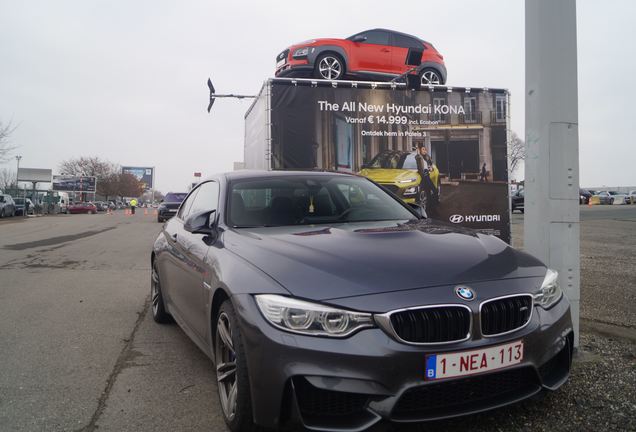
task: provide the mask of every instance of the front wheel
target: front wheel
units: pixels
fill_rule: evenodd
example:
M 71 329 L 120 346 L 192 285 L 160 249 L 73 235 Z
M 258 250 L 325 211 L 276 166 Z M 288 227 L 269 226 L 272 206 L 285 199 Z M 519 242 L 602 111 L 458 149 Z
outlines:
M 316 64 L 314 74 L 315 78 L 330 80 L 337 80 L 342 78 L 344 74 L 344 63 L 337 55 L 331 54 L 323 54 L 316 59 Z
M 163 324 L 171 322 L 171 317 L 169 313 L 167 313 L 162 292 L 158 269 L 156 261 L 152 264 L 151 279 L 151 296 L 152 312 L 154 321 L 158 323 Z
M 613 198 L 609 200 L 611 201 L 609 202 L 611 206 L 612 205 L 614 204 L 614 199 Z
M 439 85 L 443 84 L 441 76 L 439 72 L 434 69 L 430 68 L 426 68 L 420 73 L 421 85 Z
M 221 306 L 218 315 L 214 343 L 216 372 L 218 393 L 224 419 L 229 428 L 232 432 L 257 431 L 252 419 L 251 400 L 247 367 L 242 337 L 237 321 L 236 313 L 230 300 L 226 300 Z

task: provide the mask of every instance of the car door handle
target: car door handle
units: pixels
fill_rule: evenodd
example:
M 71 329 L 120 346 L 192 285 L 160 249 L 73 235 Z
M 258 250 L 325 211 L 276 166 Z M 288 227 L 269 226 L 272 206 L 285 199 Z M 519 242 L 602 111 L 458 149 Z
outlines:
M 391 51 L 388 49 L 384 48 L 380 50 L 382 51 L 381 52 L 387 53 Z

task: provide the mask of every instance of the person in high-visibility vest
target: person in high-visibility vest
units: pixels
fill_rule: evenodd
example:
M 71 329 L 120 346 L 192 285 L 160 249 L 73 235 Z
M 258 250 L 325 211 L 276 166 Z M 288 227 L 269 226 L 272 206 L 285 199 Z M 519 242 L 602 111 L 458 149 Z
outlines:
M 135 214 L 135 209 L 137 205 L 137 200 L 133 198 L 130 202 L 131 209 L 131 213 L 134 214 Z

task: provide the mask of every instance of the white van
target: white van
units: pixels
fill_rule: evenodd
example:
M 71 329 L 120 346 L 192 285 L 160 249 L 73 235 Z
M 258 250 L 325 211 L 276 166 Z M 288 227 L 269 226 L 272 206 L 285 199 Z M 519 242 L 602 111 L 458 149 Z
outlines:
M 60 210 L 60 213 L 63 213 L 68 214 L 69 196 L 67 192 L 58 192 L 59 202 L 58 202 Z

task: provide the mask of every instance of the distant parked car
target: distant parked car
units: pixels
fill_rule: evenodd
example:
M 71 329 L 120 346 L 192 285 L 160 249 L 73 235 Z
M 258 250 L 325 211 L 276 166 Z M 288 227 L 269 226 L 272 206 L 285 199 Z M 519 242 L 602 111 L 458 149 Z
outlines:
M 68 209 L 70 214 L 83 214 L 81 213 L 90 214 L 97 214 L 97 207 L 93 203 L 89 202 L 76 202 L 71 204 L 70 204 Z
M 611 205 L 615 204 L 626 204 L 627 202 L 626 198 L 627 196 L 616 191 L 601 191 L 597 194 L 601 204 L 607 204 Z
M 589 204 L 590 199 L 593 195 L 590 191 L 583 189 L 579 189 L 579 193 L 580 197 L 579 200 L 580 204 Z
M 168 192 L 161 203 L 158 208 L 158 215 L 157 219 L 159 223 L 161 223 L 173 217 L 177 212 L 181 203 L 187 195 L 187 193 L 176 193 Z
M 98 201 L 94 203 L 98 212 L 108 211 L 108 204 L 105 202 Z
M 631 190 L 627 196 L 627 200 L 629 204 L 636 204 L 636 190 Z
M 15 215 L 16 209 L 15 203 L 13 199 L 10 195 L 4 194 L 0 194 L 0 218 L 9 217 Z
M 15 214 L 18 215 L 34 214 L 34 208 L 33 204 L 29 198 L 17 197 L 13 199 L 15 203 Z M 26 204 L 26 212 L 25 209 L 25 202 Z
M 514 213 L 516 209 L 517 210 L 518 210 L 522 213 L 524 213 L 524 189 L 520 188 L 517 192 L 512 195 L 511 202 L 511 212 Z

